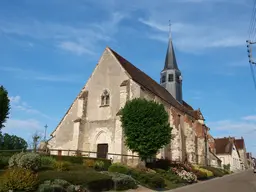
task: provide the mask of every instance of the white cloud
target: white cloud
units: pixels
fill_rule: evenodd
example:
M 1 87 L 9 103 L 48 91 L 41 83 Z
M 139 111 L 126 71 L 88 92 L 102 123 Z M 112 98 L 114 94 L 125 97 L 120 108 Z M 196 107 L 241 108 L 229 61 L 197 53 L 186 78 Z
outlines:
M 35 119 L 8 119 L 5 125 L 6 125 L 4 129 L 2 129 L 3 132 L 12 135 L 16 135 L 25 139 L 28 143 L 29 145 L 32 141 L 31 140 L 33 134 L 37 133 L 41 135 L 39 136 L 43 136 L 44 134 L 44 128 L 40 122 Z
M 36 114 L 48 119 L 52 119 L 51 117 L 35 109 L 34 109 L 26 103 L 27 102 L 22 101 L 20 96 L 12 96 L 8 99 L 10 99 L 11 109 L 12 110 L 23 111 L 30 114 Z
M 176 47 L 182 51 L 191 52 L 202 50 L 206 48 L 216 48 L 223 47 L 221 48 L 231 47 L 244 46 L 245 44 L 243 33 L 240 33 L 236 30 L 235 32 L 233 28 L 220 28 L 220 26 L 216 26 L 204 25 L 200 24 L 194 25 L 186 23 L 173 23 L 171 27 L 172 34 Z M 152 19 L 147 20 L 140 18 L 138 21 L 146 25 L 155 31 L 148 33 L 148 38 L 164 42 L 166 43 L 168 41 L 167 36 L 169 28 L 167 25 L 162 24 L 162 23 Z
M 74 53 L 78 55 L 86 54 L 90 54 L 91 55 L 95 53 L 91 51 L 80 44 L 79 43 L 67 41 L 68 42 L 62 42 L 57 46 L 63 49 Z
M 34 131 L 40 129 L 42 129 L 40 124 L 39 121 L 38 121 L 34 119 L 28 119 L 24 120 L 16 119 L 8 119 L 6 123 L 6 125 L 4 129 L 4 130 L 9 132 L 10 131 L 18 131 L 18 132 L 27 130 L 28 131 Z
M 249 115 L 251 116 L 246 116 L 242 118 L 243 120 L 256 121 L 256 115 Z
M 53 82 L 66 82 L 73 83 L 80 82 L 82 81 L 82 77 L 81 79 L 78 74 L 74 75 L 67 74 L 59 75 L 59 74 L 57 75 L 43 74 L 40 72 L 18 68 L 12 67 L 6 67 L 2 66 L 1 68 L 0 66 L 0 71 L 4 71 L 12 73 L 15 77 L 16 78 L 27 79 L 31 80 L 31 79 L 35 80 Z
M 64 50 L 77 54 L 87 54 L 91 55 L 92 53 L 96 52 L 99 42 L 110 41 L 113 35 L 118 32 L 118 26 L 121 21 L 125 16 L 123 14 L 116 12 L 110 14 L 111 15 L 110 19 L 103 22 L 85 23 L 79 25 L 78 23 L 74 23 L 74 25 L 66 25 L 57 23 L 45 22 L 41 22 L 37 20 L 25 19 L 20 20 L 22 21 L 10 21 L 0 20 L 0 31 L 6 34 L 12 34 L 43 40 L 49 40 L 54 43 L 54 46 L 58 47 Z

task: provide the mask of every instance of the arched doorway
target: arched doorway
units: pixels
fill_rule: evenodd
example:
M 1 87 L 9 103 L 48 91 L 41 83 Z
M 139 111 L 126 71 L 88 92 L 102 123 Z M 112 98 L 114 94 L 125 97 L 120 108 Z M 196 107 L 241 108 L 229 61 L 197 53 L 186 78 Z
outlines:
M 108 150 L 108 144 L 106 143 L 100 143 L 102 144 L 97 144 L 97 158 L 101 158 L 106 159 L 107 158 Z

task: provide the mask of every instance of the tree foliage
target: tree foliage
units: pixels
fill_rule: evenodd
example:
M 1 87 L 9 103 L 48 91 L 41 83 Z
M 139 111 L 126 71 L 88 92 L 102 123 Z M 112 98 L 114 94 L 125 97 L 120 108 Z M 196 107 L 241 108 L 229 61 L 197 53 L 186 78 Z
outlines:
M 0 150 L 14 150 L 27 149 L 27 145 L 28 146 L 26 141 L 22 138 L 15 135 L 11 135 L 7 134 L 8 133 L 2 134 L 0 132 Z
M 8 97 L 8 93 L 6 89 L 2 86 L 0 86 L 0 132 L 2 127 L 3 129 L 4 125 L 4 124 L 9 117 L 8 114 L 9 116 L 10 105 L 10 101 Z
M 139 99 L 134 99 L 130 101 L 126 102 L 126 104 L 122 110 L 121 121 L 125 136 L 125 141 L 128 148 L 134 152 L 138 153 L 142 160 L 146 160 L 146 158 L 155 156 L 159 149 L 170 143 L 171 139 L 171 134 L 172 128 L 170 127 L 168 114 L 164 108 L 164 106 L 153 101 L 146 101 L 148 100 L 137 98 Z

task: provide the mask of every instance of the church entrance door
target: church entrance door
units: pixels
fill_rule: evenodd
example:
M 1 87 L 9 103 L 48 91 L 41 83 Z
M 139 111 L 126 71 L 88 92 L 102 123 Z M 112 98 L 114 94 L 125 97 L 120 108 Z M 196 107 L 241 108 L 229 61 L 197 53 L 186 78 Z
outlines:
M 107 158 L 108 150 L 108 144 L 98 144 L 97 147 L 97 158 L 102 158 L 106 159 Z

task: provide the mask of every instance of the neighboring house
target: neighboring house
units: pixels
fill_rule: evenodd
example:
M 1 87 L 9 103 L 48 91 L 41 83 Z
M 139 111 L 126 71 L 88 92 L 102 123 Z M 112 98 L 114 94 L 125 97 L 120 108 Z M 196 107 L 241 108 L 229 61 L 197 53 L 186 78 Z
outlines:
M 240 138 L 242 139 L 235 139 L 235 144 L 238 151 L 241 159 L 241 163 L 242 163 L 241 165 L 243 170 L 248 168 L 248 163 L 246 153 L 246 148 L 245 143 L 243 137 Z
M 251 153 L 247 152 L 249 153 L 246 153 L 246 156 L 248 164 L 248 168 L 253 168 L 254 166 L 254 161 Z
M 216 154 L 215 140 L 214 139 L 210 134 L 211 133 L 208 133 L 208 137 L 206 138 L 208 138 L 209 150 L 210 153 L 208 154 L 210 154 L 209 159 L 209 165 L 214 167 L 218 167 L 220 168 L 222 167 L 222 163 L 221 161 Z
M 207 135 L 209 129 L 204 125 L 204 119 L 200 110 L 195 110 L 187 103 L 183 100 L 182 91 L 182 81 L 181 72 L 178 67 L 171 38 L 170 37 L 164 67 L 161 73 L 160 84 L 155 81 L 116 52 L 108 47 L 104 51 L 99 61 L 89 79 L 51 135 L 52 137 L 49 141 L 49 148 L 56 150 L 55 154 L 64 155 L 68 154 L 67 150 L 71 150 L 90 151 L 89 156 L 93 157 L 110 158 L 117 162 L 121 162 L 129 164 L 134 164 L 134 158 L 128 155 L 135 155 L 125 146 L 123 133 L 120 120 L 120 109 L 125 106 L 126 101 L 136 98 L 143 98 L 156 101 L 163 104 L 170 117 L 170 124 L 173 128 L 172 132 L 173 138 L 170 144 L 161 149 L 157 157 L 162 157 L 175 161 L 196 163 L 203 164 L 207 163 L 208 150 Z
M 215 139 L 216 154 L 218 157 L 222 162 L 222 166 L 224 167 L 228 165 L 230 165 L 230 170 L 236 172 L 240 170 L 242 170 L 240 158 L 238 151 L 234 142 L 235 139 L 231 137 L 226 138 L 226 137 L 222 138 L 219 138 Z

